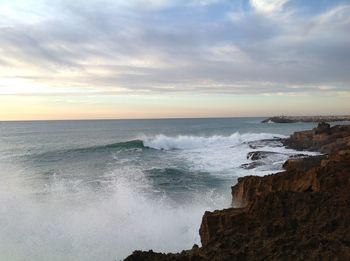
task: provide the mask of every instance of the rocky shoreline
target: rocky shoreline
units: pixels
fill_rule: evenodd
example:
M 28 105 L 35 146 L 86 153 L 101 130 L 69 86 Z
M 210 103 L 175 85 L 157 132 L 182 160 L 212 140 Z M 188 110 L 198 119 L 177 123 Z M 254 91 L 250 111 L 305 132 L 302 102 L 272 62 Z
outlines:
M 315 123 L 322 122 L 329 122 L 346 121 L 350 121 L 350 116 L 348 115 L 346 116 L 276 116 L 268 118 L 262 121 L 262 123 L 287 123 L 306 122 L 317 122 Z
M 199 232 L 201 239 L 202 247 L 194 245 L 192 249 L 175 254 L 164 254 L 151 251 L 136 251 L 124 260 L 130 261 L 141 260 L 270 260 L 350 260 L 350 125 L 340 125 L 332 127 L 325 123 L 321 123 L 318 127 L 308 131 L 296 132 L 287 139 L 282 141 L 285 146 L 299 150 L 308 150 L 319 151 L 325 154 L 317 156 L 307 157 L 302 156 L 289 159 L 283 165 L 285 171 L 261 177 L 253 176 L 248 176 L 238 179 L 238 183 L 232 187 L 232 208 L 210 212 L 204 214 Z M 261 157 L 257 153 L 249 157 Z

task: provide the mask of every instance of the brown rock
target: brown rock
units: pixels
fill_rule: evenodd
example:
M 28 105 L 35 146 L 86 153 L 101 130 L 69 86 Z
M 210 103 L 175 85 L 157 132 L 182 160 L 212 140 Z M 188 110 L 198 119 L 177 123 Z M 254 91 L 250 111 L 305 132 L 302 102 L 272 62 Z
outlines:
M 285 171 L 277 174 L 262 177 L 250 176 L 238 179 L 238 183 L 232 188 L 234 206 L 240 206 L 240 208 L 232 208 L 205 213 L 203 217 L 200 232 L 202 247 L 195 247 L 177 254 L 163 254 L 151 252 L 135 252 L 125 260 L 215 260 L 333 260 L 350 260 L 350 143 L 344 143 L 350 136 L 350 126 L 338 126 L 330 128 L 322 124 L 317 130 L 295 134 L 293 139 L 299 137 L 292 142 L 299 142 L 303 139 L 312 146 L 321 148 L 325 145 L 331 145 L 330 153 L 326 155 L 297 159 L 289 159 L 284 165 Z
M 312 130 L 297 132 L 293 134 L 286 140 L 282 141 L 284 145 L 290 148 L 301 150 L 307 150 L 320 151 L 324 153 L 329 153 L 339 149 L 344 148 L 350 144 L 350 135 L 349 137 L 350 129 L 350 125 L 339 125 L 331 127 L 326 123 L 320 123 L 317 127 Z
M 262 196 L 274 191 L 295 191 L 297 192 L 318 191 L 318 180 L 314 168 L 319 165 L 321 161 L 325 156 L 319 156 L 315 157 L 311 157 L 298 159 L 289 159 L 284 165 L 286 172 L 279 173 L 262 177 L 256 176 L 248 176 L 238 179 L 238 183 L 232 187 L 233 206 L 238 207 L 244 207 L 255 198 L 258 196 Z

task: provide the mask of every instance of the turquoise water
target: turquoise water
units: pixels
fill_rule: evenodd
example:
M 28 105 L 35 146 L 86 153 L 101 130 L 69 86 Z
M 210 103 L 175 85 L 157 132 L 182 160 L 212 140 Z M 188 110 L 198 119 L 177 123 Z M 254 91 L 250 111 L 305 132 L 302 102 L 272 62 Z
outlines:
M 291 151 L 284 148 L 264 146 L 264 150 L 282 152 L 282 156 L 270 160 L 269 164 L 257 169 L 244 169 L 240 166 L 251 161 L 245 157 L 252 150 L 248 142 L 286 136 L 295 131 L 313 128 L 316 124 L 260 124 L 261 118 L 220 118 L 208 119 L 120 120 L 0 122 L 0 260 L 111 260 L 124 258 L 135 249 L 153 249 L 159 251 L 178 251 L 199 243 L 198 231 L 203 211 L 231 206 L 230 187 L 238 177 L 248 175 L 262 175 L 278 171 Z

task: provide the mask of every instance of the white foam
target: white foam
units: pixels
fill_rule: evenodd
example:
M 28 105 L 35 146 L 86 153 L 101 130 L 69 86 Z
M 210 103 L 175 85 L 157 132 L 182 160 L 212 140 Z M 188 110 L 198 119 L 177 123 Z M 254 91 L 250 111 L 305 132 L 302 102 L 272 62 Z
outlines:
M 247 142 L 276 138 L 286 138 L 282 135 L 266 133 L 251 133 L 241 134 L 237 132 L 229 136 L 224 136 L 216 135 L 207 137 L 203 136 L 177 136 L 173 137 L 162 135 L 160 135 L 153 137 L 144 138 L 144 145 L 151 148 L 162 150 L 175 150 L 174 153 L 177 153 L 177 157 L 188 165 L 194 170 L 209 172 L 213 175 L 242 176 L 251 174 L 249 172 L 240 170 L 242 164 L 251 162 L 246 157 L 247 153 L 252 151 Z M 284 147 L 276 148 L 271 148 L 266 149 L 285 151 Z
M 199 243 L 198 230 L 204 210 L 220 208 L 229 205 L 229 198 L 215 198 L 211 193 L 198 195 L 197 199 L 182 205 L 175 205 L 166 198 L 150 198 L 143 195 L 138 188 L 144 180 L 138 177 L 140 173 L 129 173 L 123 168 L 124 176 L 120 178 L 112 179 L 106 185 L 106 193 L 97 192 L 90 189 L 81 182 L 68 182 L 55 178 L 43 194 L 25 180 L 21 179 L 17 180 L 8 178 L 0 183 L 0 260 L 75 260 L 119 260 L 124 258 L 136 249 L 162 251 L 179 251 L 187 248 L 191 248 L 194 243 Z M 110 173 L 111 177 L 120 176 Z
M 96 191 L 80 180 L 64 180 L 56 176 L 45 187 L 33 185 L 27 177 L 35 176 L 32 172 L 19 177 L 12 174 L 25 172 L 10 164 L 10 168 L 0 167 L 0 260 L 120 260 L 136 249 L 174 252 L 190 248 L 195 243 L 199 243 L 198 231 L 203 211 L 228 207 L 231 199 L 229 194 L 217 196 L 211 192 L 199 194 L 197 198 L 181 205 L 176 204 L 167 197 L 151 197 L 144 194 L 150 185 L 141 170 L 126 166 L 104 175 L 105 179 L 105 191 Z M 242 176 L 251 174 L 264 175 L 273 172 L 271 169 L 247 170 L 240 168 L 240 164 L 252 162 L 245 156 L 252 150 L 246 142 L 284 136 L 272 134 L 243 134 L 235 133 L 229 136 L 181 136 L 171 137 L 163 135 L 145 138 L 144 145 L 159 150 L 165 150 L 182 163 L 191 168 L 208 172 L 213 175 L 230 176 Z M 292 154 L 296 152 L 282 147 L 265 147 L 260 149 Z M 115 160 L 119 160 L 118 155 L 114 155 Z M 122 166 L 128 163 L 123 161 Z
M 285 137 L 285 136 L 277 134 L 262 133 L 258 134 L 253 133 L 241 134 L 237 132 L 229 136 L 214 135 L 209 137 L 203 136 L 195 136 L 179 135 L 174 137 L 166 136 L 161 134 L 154 137 L 147 137 L 143 139 L 144 146 L 155 149 L 160 149 L 167 150 L 178 149 L 185 150 L 203 148 L 210 146 L 216 146 L 214 147 L 225 145 L 229 146 L 233 146 L 246 142 L 265 139 L 270 139 L 276 137 Z

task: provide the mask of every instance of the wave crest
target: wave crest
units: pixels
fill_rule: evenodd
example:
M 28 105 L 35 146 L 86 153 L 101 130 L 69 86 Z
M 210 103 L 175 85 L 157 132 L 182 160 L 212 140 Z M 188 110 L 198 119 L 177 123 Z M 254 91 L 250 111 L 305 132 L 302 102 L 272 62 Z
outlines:
M 208 136 L 194 136 L 188 135 L 168 136 L 161 134 L 156 136 L 152 138 L 145 138 L 143 141 L 143 145 L 146 147 L 161 150 L 184 150 L 197 149 L 212 146 L 235 146 L 246 142 L 258 140 L 277 138 L 283 138 L 286 136 L 266 133 L 261 133 L 257 134 L 251 133 L 241 134 L 237 132 L 231 135 L 227 136 L 218 135 Z

